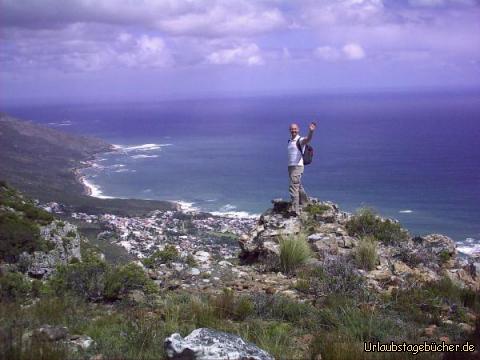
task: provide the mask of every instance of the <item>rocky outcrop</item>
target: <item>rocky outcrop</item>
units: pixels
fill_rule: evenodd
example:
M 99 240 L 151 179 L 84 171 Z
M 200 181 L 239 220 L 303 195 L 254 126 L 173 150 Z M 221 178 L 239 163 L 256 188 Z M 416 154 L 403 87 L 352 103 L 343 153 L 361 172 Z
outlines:
M 288 202 L 277 199 L 272 201 L 273 207 L 261 215 L 257 225 L 250 234 L 239 239 L 241 250 L 240 258 L 246 262 L 264 261 L 270 258 L 278 258 L 280 250 L 279 240 L 283 237 L 297 234 L 301 232 L 308 234 L 308 239 L 316 258 L 309 264 L 321 264 L 327 261 L 346 261 L 356 266 L 356 272 L 363 277 L 370 288 L 383 292 L 415 282 L 428 282 L 447 277 L 461 286 L 465 286 L 476 290 L 480 289 L 480 259 L 468 259 L 459 257 L 453 240 L 447 236 L 439 234 L 412 237 L 408 236 L 405 240 L 389 243 L 377 243 L 377 262 L 374 268 L 369 271 L 362 269 L 356 260 L 360 238 L 349 233 L 346 226 L 352 215 L 339 210 L 338 206 L 330 202 L 320 202 L 314 199 L 309 207 L 304 208 L 299 216 L 292 217 L 288 210 Z M 396 220 L 389 219 L 393 224 Z
M 243 236 L 239 239 L 239 243 L 241 250 L 240 258 L 247 262 L 252 262 L 261 259 L 278 256 L 280 251 L 279 240 L 283 237 L 297 234 L 304 230 L 308 225 L 307 212 L 303 210 L 300 216 L 291 216 L 289 209 L 289 202 L 279 199 L 272 200 L 273 207 L 262 214 L 259 219 L 257 226 L 249 235 Z M 337 229 L 339 224 L 344 224 L 348 218 L 348 214 L 340 211 L 335 204 L 328 202 L 320 202 L 316 199 L 311 199 L 311 206 L 322 206 L 322 211 L 311 215 L 311 219 L 320 224 L 324 224 L 328 230 L 333 229 Z M 339 230 L 342 235 L 347 235 L 346 230 L 343 228 Z
M 274 358 L 263 350 L 251 343 L 245 341 L 240 337 L 235 335 L 206 328 L 201 328 L 195 330 L 183 339 L 180 334 L 176 333 L 165 339 L 164 346 L 168 358 L 176 360 L 235 360 L 271 360 Z
M 49 276 L 55 269 L 57 265 L 66 264 L 74 259 L 81 260 L 80 245 L 80 237 L 76 227 L 68 222 L 55 221 L 50 224 L 40 228 L 41 236 L 48 248 L 46 251 L 37 251 L 30 253 L 25 252 L 20 255 L 18 263 L 21 269 L 30 276 L 36 278 L 44 278 Z

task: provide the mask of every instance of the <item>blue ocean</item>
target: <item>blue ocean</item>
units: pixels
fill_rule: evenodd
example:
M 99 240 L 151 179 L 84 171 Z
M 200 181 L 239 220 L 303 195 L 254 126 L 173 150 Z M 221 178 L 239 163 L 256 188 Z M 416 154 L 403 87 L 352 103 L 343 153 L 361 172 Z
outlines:
M 427 93 L 396 93 L 375 94 L 316 94 L 158 101 L 146 103 L 137 102 L 90 104 L 37 105 L 6 107 L 6 111 L 15 116 L 28 119 L 73 133 L 96 136 L 118 146 L 118 152 L 98 156 L 95 167 L 86 170 L 87 180 L 96 187 L 96 195 L 184 201 L 207 211 L 260 213 L 270 206 L 271 198 L 288 198 L 287 153 L 288 129 L 290 122 L 297 122 L 303 135 L 311 121 L 316 121 L 317 127 L 312 144 L 315 150 L 314 162 L 305 168 L 304 185 L 309 195 L 338 203 L 343 210 L 352 211 L 365 206 L 373 207 L 382 215 L 397 218 L 412 234 L 445 233 L 461 244 L 474 245 L 480 238 L 480 93 L 471 92 Z

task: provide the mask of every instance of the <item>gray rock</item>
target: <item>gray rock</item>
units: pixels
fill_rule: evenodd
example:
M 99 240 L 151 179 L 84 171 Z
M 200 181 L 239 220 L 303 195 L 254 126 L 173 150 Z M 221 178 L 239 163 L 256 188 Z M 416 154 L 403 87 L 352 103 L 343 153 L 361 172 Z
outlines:
M 320 233 L 316 233 L 308 236 L 308 241 L 312 243 L 316 242 L 317 241 L 322 239 L 325 235 Z
M 86 335 L 75 335 L 71 336 L 69 341 L 68 343 L 75 349 L 87 350 L 94 344 L 94 340 L 88 336 Z
M 168 358 L 176 360 L 250 360 L 271 360 L 274 358 L 265 351 L 235 335 L 206 328 L 201 328 L 195 330 L 183 339 L 180 334 L 176 333 L 165 339 L 164 344 L 165 350 Z
M 289 211 L 290 205 L 291 203 L 280 198 L 278 199 L 274 199 L 272 200 L 273 208 L 273 212 L 276 213 L 281 214 L 285 214 Z
M 449 253 L 452 257 L 456 255 L 456 246 L 454 241 L 449 237 L 445 235 L 439 234 L 430 234 L 422 237 L 424 244 L 427 248 L 430 248 L 435 255 L 439 255 L 441 253 L 445 251 Z
M 277 257 L 279 253 L 279 240 L 282 236 L 286 236 L 298 234 L 301 231 L 302 225 L 300 217 L 291 217 L 287 215 L 278 213 L 273 209 L 269 209 L 261 215 L 256 227 L 248 236 L 243 236 L 239 238 L 239 244 L 242 251 L 240 255 L 241 259 L 248 262 L 269 258 L 273 256 L 273 258 Z
M 480 262 L 477 261 L 469 263 L 469 267 L 470 273 L 474 279 L 476 279 L 480 277 Z
M 32 277 L 37 278 L 45 278 L 49 276 L 54 272 L 56 267 L 61 264 L 66 264 L 75 258 L 81 260 L 80 247 L 80 237 L 76 227 L 68 222 L 60 223 L 55 221 L 50 224 L 40 228 L 41 238 L 46 241 L 51 246 L 51 250 L 46 252 L 42 251 L 37 251 L 31 254 L 25 252 L 20 255 L 19 260 L 19 264 L 21 264 L 22 270 Z
M 128 294 L 127 297 L 131 302 L 138 303 L 144 303 L 145 301 L 145 295 L 143 291 L 136 289 L 135 290 L 131 290 Z
M 200 275 L 200 270 L 197 268 L 191 268 L 189 272 L 190 272 L 191 275 L 195 276 Z
M 61 340 L 66 338 L 68 334 L 68 328 L 61 326 L 44 325 L 39 328 L 34 330 L 32 336 L 42 341 L 56 341 Z
M 195 260 L 200 263 L 208 263 L 210 260 L 211 254 L 205 251 L 197 251 L 194 255 Z

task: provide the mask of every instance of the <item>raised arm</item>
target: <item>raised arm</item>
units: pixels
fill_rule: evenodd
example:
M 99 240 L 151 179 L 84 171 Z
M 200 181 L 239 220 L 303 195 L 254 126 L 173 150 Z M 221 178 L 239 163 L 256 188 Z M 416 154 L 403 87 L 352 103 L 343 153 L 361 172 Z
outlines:
M 306 137 L 301 140 L 301 145 L 303 146 L 307 144 L 311 141 L 313 136 L 313 132 L 314 132 L 316 128 L 316 124 L 317 123 L 313 122 L 309 125 L 309 131 L 307 137 Z

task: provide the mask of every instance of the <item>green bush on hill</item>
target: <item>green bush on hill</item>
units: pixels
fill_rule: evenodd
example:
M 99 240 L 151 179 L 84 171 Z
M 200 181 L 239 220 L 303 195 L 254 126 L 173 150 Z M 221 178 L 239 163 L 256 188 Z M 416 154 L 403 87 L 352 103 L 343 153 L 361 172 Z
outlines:
M 157 287 L 138 265 L 132 263 L 122 266 L 109 265 L 94 254 L 90 254 L 83 258 L 82 262 L 74 262 L 67 265 L 58 266 L 56 274 L 49 281 L 49 285 L 53 292 L 58 295 L 65 293 L 70 293 L 88 300 L 115 300 L 132 290 L 141 290 L 147 293 L 153 293 L 157 291 Z
M 324 213 L 326 211 L 330 209 L 330 207 L 324 204 L 312 203 L 313 204 L 308 204 L 305 208 L 305 210 L 308 214 L 313 216 L 318 214 L 320 215 Z
M 23 213 L 24 217 L 32 221 L 37 222 L 43 225 L 47 224 L 53 221 L 54 219 L 53 215 L 46 211 L 42 209 L 37 207 L 31 200 L 26 198 L 22 196 L 19 192 L 5 184 L 6 185 L 0 186 L 0 205 L 2 205 Z
M 40 250 L 42 246 L 39 228 L 35 223 L 27 219 L 25 219 L 14 213 L 8 212 L 0 213 L 0 259 L 10 262 L 16 261 L 21 253 L 25 251 L 30 253 L 36 250 Z
M 132 290 L 141 290 L 147 293 L 156 293 L 158 288 L 153 282 L 145 273 L 141 267 L 133 263 L 131 263 L 126 265 L 118 267 L 110 267 L 109 271 L 107 272 L 105 281 L 104 298 L 111 300 L 116 300 L 122 295 Z
M 444 305 L 456 304 L 455 308 L 458 313 L 457 315 L 461 318 L 461 307 L 467 308 L 477 313 L 480 311 L 480 295 L 474 291 L 467 288 L 462 288 L 453 282 L 448 278 L 444 278 L 439 281 L 428 283 L 421 286 L 415 286 L 405 290 L 395 290 L 392 294 L 392 302 L 394 309 L 405 313 L 413 320 L 424 324 L 428 324 L 434 319 L 438 319 L 442 311 Z
M 384 220 L 378 217 L 376 213 L 371 209 L 367 208 L 362 208 L 346 224 L 346 228 L 350 236 L 358 236 L 362 237 L 367 236 L 372 236 L 382 243 L 389 244 L 399 243 L 408 239 L 408 235 L 406 231 L 402 229 L 400 224 L 392 221 L 388 219 Z
M 55 294 L 59 295 L 67 293 L 71 293 L 82 298 L 93 300 L 102 299 L 105 286 L 105 277 L 108 267 L 106 263 L 95 256 L 91 255 L 92 256 L 84 258 L 82 262 L 72 263 L 71 264 L 58 266 L 55 275 L 49 281 L 49 285 Z
M 180 255 L 178 251 L 174 245 L 167 244 L 163 250 L 158 250 L 154 252 L 151 256 L 143 260 L 143 263 L 146 267 L 153 268 L 163 263 L 167 263 L 167 264 L 179 259 Z
M 327 296 L 335 296 L 339 295 L 351 297 L 355 297 L 359 299 L 365 298 L 366 290 L 363 278 L 356 273 L 356 269 L 351 262 L 345 259 L 339 259 L 335 260 L 329 260 L 323 261 L 322 267 L 308 268 L 303 269 L 298 274 L 298 279 L 294 287 L 299 291 L 313 295 L 317 298 L 323 298 Z
M 0 299 L 2 302 L 6 302 L 18 300 L 24 300 L 32 289 L 31 283 L 19 272 L 7 272 L 0 275 Z
M 0 259 L 9 262 L 14 262 L 18 260 L 18 256 L 23 252 L 46 251 L 50 249 L 49 244 L 41 239 L 40 234 L 39 224 L 43 225 L 49 223 L 54 219 L 51 214 L 35 206 L 32 201 L 25 198 L 15 190 L 4 183 L 0 184 Z

